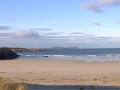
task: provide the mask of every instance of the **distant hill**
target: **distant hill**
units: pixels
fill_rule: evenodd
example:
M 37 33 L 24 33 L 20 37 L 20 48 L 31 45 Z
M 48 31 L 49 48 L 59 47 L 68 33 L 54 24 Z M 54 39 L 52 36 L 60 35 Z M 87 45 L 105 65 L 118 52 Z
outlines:
M 37 52 L 45 50 L 45 49 L 33 48 L 16 48 L 6 47 L 4 48 L 8 48 L 15 52 Z

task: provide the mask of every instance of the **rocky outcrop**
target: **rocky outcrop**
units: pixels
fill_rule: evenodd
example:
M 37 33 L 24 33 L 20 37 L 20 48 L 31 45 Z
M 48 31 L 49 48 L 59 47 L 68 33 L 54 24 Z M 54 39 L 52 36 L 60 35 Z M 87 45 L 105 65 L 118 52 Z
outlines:
M 17 58 L 18 57 L 20 56 L 16 54 L 16 53 L 11 50 L 7 48 L 0 48 L 0 60 L 13 59 Z

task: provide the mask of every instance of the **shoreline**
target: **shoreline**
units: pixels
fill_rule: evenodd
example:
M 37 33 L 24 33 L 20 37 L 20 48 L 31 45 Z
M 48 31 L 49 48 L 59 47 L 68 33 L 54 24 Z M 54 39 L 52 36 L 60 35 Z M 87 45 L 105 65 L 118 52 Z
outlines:
M 120 59 L 116 59 L 104 58 L 105 59 L 101 58 L 93 58 L 89 57 L 85 58 L 81 58 L 69 57 L 47 57 L 33 58 L 22 58 L 20 57 L 14 60 L 53 60 L 58 61 L 56 60 L 67 61 L 77 61 L 82 62 L 89 63 L 93 62 L 92 63 L 96 62 L 94 63 L 101 63 L 104 62 L 102 63 L 107 62 L 120 62 Z
M 27 60 L 21 59 L 23 60 L 18 59 L 20 60 L 14 60 L 0 61 L 0 76 L 8 78 L 15 81 L 16 82 L 23 82 L 28 84 L 39 85 L 77 85 L 85 85 L 83 86 L 89 85 L 108 86 L 120 86 L 120 63 L 119 61 L 111 62 L 85 62 L 70 60 L 51 60 L 47 59 L 39 60 Z

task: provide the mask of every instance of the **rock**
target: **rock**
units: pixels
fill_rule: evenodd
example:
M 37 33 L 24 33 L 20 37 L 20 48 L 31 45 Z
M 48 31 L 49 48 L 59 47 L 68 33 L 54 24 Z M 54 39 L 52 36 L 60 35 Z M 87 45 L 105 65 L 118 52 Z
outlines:
M 49 57 L 49 55 L 45 55 L 42 57 Z
M 0 60 L 13 59 L 17 58 L 18 57 L 20 56 L 18 55 L 14 52 L 8 48 L 0 48 Z

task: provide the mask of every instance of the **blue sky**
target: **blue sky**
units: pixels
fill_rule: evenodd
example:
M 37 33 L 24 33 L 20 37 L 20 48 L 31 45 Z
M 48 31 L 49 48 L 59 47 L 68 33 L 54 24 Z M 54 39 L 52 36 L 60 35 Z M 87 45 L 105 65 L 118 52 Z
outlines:
M 73 47 L 88 48 L 92 48 L 113 47 L 120 47 L 120 11 L 119 13 L 120 7 L 120 0 L 0 0 L 0 12 L 1 10 L 0 19 L 0 46 L 21 47 L 52 47 L 60 46 L 65 47 Z

